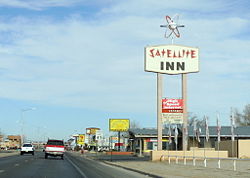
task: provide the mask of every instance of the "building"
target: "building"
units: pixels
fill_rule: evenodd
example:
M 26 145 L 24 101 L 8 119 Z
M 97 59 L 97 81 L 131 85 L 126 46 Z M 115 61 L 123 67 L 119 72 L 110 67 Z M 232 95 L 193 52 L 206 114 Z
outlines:
M 136 128 L 138 129 L 130 129 L 129 132 L 129 145 L 130 151 L 133 151 L 138 153 L 140 149 L 140 144 L 141 146 L 142 152 L 146 153 L 151 151 L 153 150 L 157 150 L 157 129 L 153 128 L 146 128 L 140 129 Z M 162 134 L 163 132 L 162 138 L 162 142 L 163 150 L 169 150 L 167 149 L 173 150 L 176 146 L 175 142 L 173 142 L 174 138 L 174 132 L 172 129 L 171 134 L 171 139 L 172 143 L 170 142 L 169 141 L 169 137 L 168 133 L 169 133 L 168 129 L 163 129 Z M 178 142 L 181 143 L 181 138 L 179 135 L 177 145 L 177 150 L 178 149 L 180 149 L 181 144 L 178 144 Z M 180 134 L 180 129 L 178 129 L 178 130 Z
M 4 149 L 5 148 L 4 144 L 5 146 L 4 141 L 4 135 L 0 135 L 0 149 Z
M 1 149 L 16 149 L 21 147 L 21 136 L 19 135 L 8 135 L 7 138 L 2 135 L 0 135 L 0 145 Z
M 20 148 L 21 146 L 21 136 L 19 135 L 8 135 L 7 137 L 9 141 L 9 148 L 12 149 Z
M 235 135 L 235 139 L 234 146 L 227 146 L 229 145 L 233 145 L 231 141 L 231 126 L 222 126 L 220 136 L 221 134 L 221 141 L 219 147 L 218 146 L 217 138 L 218 140 L 217 131 L 217 126 L 209 126 L 209 139 L 207 143 L 206 139 L 206 135 L 205 128 L 201 128 L 201 133 L 199 133 L 199 140 L 192 127 L 188 128 L 188 150 L 195 148 L 205 148 L 207 149 L 212 148 L 221 150 L 225 150 L 229 151 L 229 156 L 233 156 L 240 157 L 242 154 L 239 149 L 243 143 L 244 142 L 240 140 L 245 140 L 244 143 L 245 145 L 248 139 L 250 148 L 250 126 L 242 126 L 236 127 L 234 131 Z M 144 154 L 153 150 L 157 150 L 157 129 L 153 128 L 145 128 L 141 129 L 129 129 L 129 145 L 130 151 L 138 152 L 139 154 L 140 148 Z M 178 128 L 178 134 L 177 145 L 174 138 L 175 137 L 173 128 L 171 130 L 171 137 L 169 140 L 169 132 L 168 128 L 164 128 L 162 132 L 163 133 L 162 138 L 162 150 L 182 150 L 182 132 L 181 128 Z M 244 155 L 248 155 L 248 153 L 244 153 Z M 250 149 L 249 154 L 250 156 Z

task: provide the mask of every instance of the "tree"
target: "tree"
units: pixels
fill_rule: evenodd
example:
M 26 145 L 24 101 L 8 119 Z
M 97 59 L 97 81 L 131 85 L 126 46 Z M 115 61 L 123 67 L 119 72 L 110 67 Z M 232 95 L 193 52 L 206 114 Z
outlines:
M 130 129 L 135 129 L 140 128 L 140 125 L 138 121 L 132 120 L 130 123 Z
M 198 129 L 198 127 L 201 128 L 199 127 L 204 127 L 205 125 L 205 119 L 204 118 L 200 119 L 198 119 L 197 115 L 192 115 L 194 114 L 190 113 L 188 115 L 188 123 L 189 127 L 193 127 L 195 121 Z
M 233 109 L 235 120 L 236 125 L 243 126 L 250 126 L 250 104 L 247 104 L 243 110 L 242 114 L 237 108 L 235 108 Z

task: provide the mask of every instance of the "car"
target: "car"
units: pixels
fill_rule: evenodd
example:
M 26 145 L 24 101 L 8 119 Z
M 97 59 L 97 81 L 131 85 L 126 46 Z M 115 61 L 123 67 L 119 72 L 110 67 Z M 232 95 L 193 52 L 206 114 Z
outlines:
M 45 144 L 45 151 L 44 149 L 45 155 L 45 159 L 49 158 L 48 157 L 48 156 L 52 156 L 55 157 L 60 156 L 62 160 L 64 155 L 65 149 L 65 148 L 63 140 L 60 140 L 50 139 L 47 142 L 46 146 Z
M 26 154 L 26 153 L 34 155 L 34 148 L 32 144 L 30 143 L 24 143 L 21 148 L 20 153 L 20 155 Z

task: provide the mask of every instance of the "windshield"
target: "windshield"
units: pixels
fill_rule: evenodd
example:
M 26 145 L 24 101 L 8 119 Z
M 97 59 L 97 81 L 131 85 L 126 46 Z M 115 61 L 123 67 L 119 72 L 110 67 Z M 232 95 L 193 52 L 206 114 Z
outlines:
M 24 144 L 23 147 L 32 147 L 32 145 L 30 144 Z

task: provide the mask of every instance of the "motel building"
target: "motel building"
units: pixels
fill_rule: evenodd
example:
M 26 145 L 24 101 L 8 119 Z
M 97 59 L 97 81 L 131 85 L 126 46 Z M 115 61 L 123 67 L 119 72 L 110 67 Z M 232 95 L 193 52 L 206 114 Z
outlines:
M 231 137 L 231 126 L 221 126 L 221 140 L 218 145 L 217 138 L 218 140 L 217 133 L 217 126 L 209 126 L 209 139 L 207 143 L 206 138 L 205 127 L 201 128 L 201 132 L 199 138 L 199 142 L 195 135 L 192 126 L 188 130 L 188 150 L 218 150 L 218 146 L 220 151 L 228 151 L 228 157 L 246 158 L 250 158 L 250 126 L 239 126 L 234 129 L 235 136 L 235 140 L 232 144 Z M 157 149 L 157 129 L 153 128 L 145 128 L 137 129 L 131 129 L 127 132 L 129 132 L 129 143 L 128 143 L 130 151 L 137 153 L 141 152 L 146 155 L 152 151 Z M 171 129 L 171 142 L 169 142 L 169 133 L 168 128 L 164 128 L 162 132 L 163 133 L 162 140 L 162 150 L 182 150 L 182 129 L 178 127 L 178 140 L 176 146 L 175 140 L 174 129 Z

